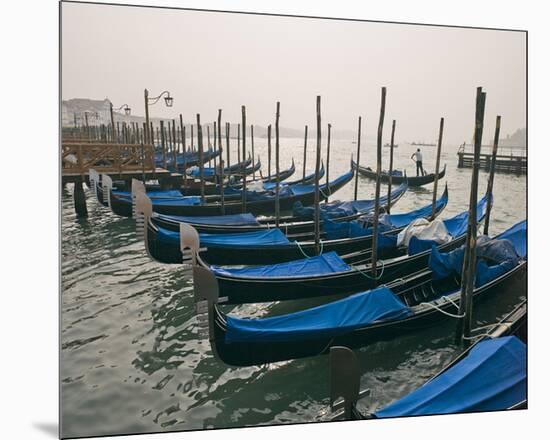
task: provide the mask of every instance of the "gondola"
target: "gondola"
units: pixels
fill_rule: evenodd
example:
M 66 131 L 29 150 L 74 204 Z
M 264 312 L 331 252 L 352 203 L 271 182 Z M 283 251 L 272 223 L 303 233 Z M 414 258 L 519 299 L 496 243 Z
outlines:
M 258 319 L 237 318 L 223 313 L 217 304 L 218 288 L 216 277 L 207 269 L 197 265 L 193 268 L 196 302 L 208 310 L 209 337 L 214 351 L 224 363 L 235 366 L 249 366 L 319 355 L 327 353 L 332 346 L 360 347 L 381 341 L 389 340 L 432 325 L 441 320 L 456 316 L 460 292 L 460 276 L 455 273 L 442 277 L 443 269 L 434 263 L 429 269 L 380 287 L 316 307 L 285 315 Z M 525 287 L 527 266 L 526 235 L 527 221 L 522 221 L 498 236 L 490 243 L 496 246 L 505 243 L 513 247 L 515 255 L 490 266 L 479 259 L 473 298 L 476 302 L 486 296 L 509 289 L 522 291 Z M 440 263 L 450 254 L 440 254 L 434 248 L 431 258 Z M 464 251 L 462 247 L 452 252 Z
M 291 167 L 285 170 L 279 172 L 279 182 L 287 179 L 294 174 L 296 169 L 294 159 L 292 159 Z M 274 175 L 262 177 L 261 180 L 264 184 L 264 189 L 271 189 L 267 186 L 277 182 L 277 176 L 275 173 Z M 300 182 L 303 183 L 311 183 L 309 182 Z M 313 180 L 315 177 L 313 175 Z M 292 183 L 291 181 L 287 183 Z
M 241 201 L 229 201 L 225 203 L 224 213 L 220 202 L 201 204 L 199 199 L 195 204 L 191 199 L 187 201 L 175 200 L 154 200 L 153 205 L 153 211 L 163 214 L 182 216 L 205 216 L 226 214 L 231 215 L 246 212 L 256 215 L 265 214 L 272 214 L 275 210 L 276 196 L 271 192 L 247 192 L 246 208 Z M 279 202 L 281 212 L 291 210 L 296 202 L 300 202 L 305 206 L 313 205 L 315 196 L 315 185 L 284 185 L 280 192 Z M 328 184 L 320 184 L 321 200 L 325 200 L 330 195 L 335 193 L 353 178 L 353 171 L 349 171 Z M 116 212 L 131 214 L 131 201 L 127 198 L 118 198 L 114 195 L 111 199 L 111 208 Z
M 428 174 L 421 176 L 412 177 L 395 170 L 392 176 L 392 183 L 398 184 L 406 179 L 410 187 L 421 186 L 434 182 L 435 178 L 435 173 Z M 369 167 L 359 166 L 352 160 L 352 167 L 354 170 L 358 170 L 359 174 L 370 179 L 376 180 L 377 173 Z M 381 182 L 389 182 L 389 174 L 385 171 L 381 173 Z M 439 174 L 438 180 L 444 177 L 446 172 L 446 164 Z
M 221 296 L 227 298 L 227 303 L 246 303 L 302 299 L 339 294 L 351 294 L 392 282 L 396 279 L 405 277 L 427 268 L 431 252 L 431 244 L 423 244 L 419 250 L 417 245 L 412 245 L 408 248 L 404 246 L 391 250 L 387 248 L 383 254 L 392 256 L 378 262 L 376 275 L 372 274 L 371 249 L 341 257 L 334 252 L 329 252 L 317 257 L 292 261 L 284 264 L 249 267 L 226 267 L 210 266 L 218 281 Z M 452 241 L 438 245 L 439 252 L 448 252 L 462 246 L 466 239 L 468 211 L 445 221 L 452 230 Z M 483 198 L 478 205 L 478 224 L 484 218 L 486 204 Z M 199 257 L 196 262 L 208 267 Z
M 279 228 L 267 230 L 226 234 L 200 234 L 200 245 L 203 249 L 200 253 L 200 260 L 210 264 L 253 265 L 282 263 L 316 255 L 316 245 L 311 233 L 286 236 Z M 369 222 L 366 226 L 357 220 L 345 222 L 335 222 L 325 219 L 323 223 L 323 235 L 319 245 L 323 253 L 337 252 L 340 256 L 363 251 L 372 247 L 372 229 Z M 146 244 L 152 257 L 160 262 L 169 263 L 181 263 L 180 240 L 180 232 L 168 230 L 155 224 L 149 219 L 147 223 L 147 239 Z M 380 256 L 392 256 L 396 251 L 395 245 L 397 233 L 415 219 L 425 218 L 431 215 L 431 204 L 423 208 L 403 215 L 391 215 L 387 220 L 386 232 L 378 237 Z M 440 214 L 448 203 L 448 193 L 446 189 L 436 204 L 436 215 Z M 199 236 L 192 227 L 186 227 L 186 234 Z
M 310 184 L 315 182 L 316 173 L 314 172 L 308 175 L 307 175 L 302 178 L 291 181 L 285 183 L 289 185 L 302 184 Z M 274 189 L 276 185 L 276 174 L 267 180 L 264 180 L 264 189 L 268 190 L 270 189 Z M 319 179 L 323 178 L 325 174 L 324 162 L 322 160 L 319 172 Z M 281 175 L 283 172 L 278 173 Z M 294 159 L 293 164 L 294 166 Z
M 176 170 L 176 168 L 180 171 L 190 167 L 198 165 L 200 163 L 199 154 L 197 151 L 189 151 L 185 153 L 178 153 L 176 156 L 176 166 L 174 166 L 174 158 L 172 153 L 166 151 L 166 165 L 168 169 Z M 220 149 L 212 150 L 214 149 L 209 149 L 203 152 L 203 164 L 208 162 L 219 156 L 222 151 Z M 164 166 L 164 157 L 162 153 L 157 152 L 155 155 L 155 162 L 156 166 L 160 167 Z
M 332 347 L 330 351 L 330 404 L 333 412 L 330 417 L 331 421 L 344 419 L 353 420 L 414 416 L 435 415 L 487 411 L 492 411 L 527 408 L 527 304 L 524 300 L 502 319 L 477 336 L 473 336 L 473 343 L 437 374 L 420 387 L 395 401 L 370 413 L 363 413 L 357 407 L 357 402 L 369 394 L 369 390 L 360 391 L 360 381 L 359 364 L 355 353 L 346 347 Z
M 248 176 L 260 170 L 261 166 L 261 162 L 259 159 L 253 166 L 249 166 L 251 161 L 247 161 L 248 163 L 243 170 L 244 162 L 243 165 L 236 164 L 224 169 L 224 176 L 236 180 L 241 180 L 243 176 Z M 219 169 L 212 167 L 205 167 L 203 170 L 203 177 L 205 181 L 214 181 L 219 180 L 220 174 Z M 192 179 L 200 179 L 200 168 L 196 166 L 189 168 L 185 171 L 188 177 Z
M 229 233 L 258 231 L 276 228 L 276 218 L 272 216 L 263 216 L 257 217 L 249 213 L 232 215 L 197 217 L 173 216 L 153 213 L 153 220 L 154 224 L 173 231 L 179 231 L 179 223 L 187 223 L 194 227 L 198 232 L 209 233 Z M 374 208 L 375 199 L 347 201 L 333 201 L 320 204 L 321 213 L 330 214 L 332 221 L 347 221 L 355 219 L 371 212 Z M 292 234 L 311 233 L 314 229 L 312 208 L 294 210 L 292 215 L 281 216 L 278 227 L 287 235 Z M 405 182 L 391 190 L 391 207 L 407 192 L 409 185 Z M 387 202 L 387 195 L 380 196 L 380 205 L 385 209 Z

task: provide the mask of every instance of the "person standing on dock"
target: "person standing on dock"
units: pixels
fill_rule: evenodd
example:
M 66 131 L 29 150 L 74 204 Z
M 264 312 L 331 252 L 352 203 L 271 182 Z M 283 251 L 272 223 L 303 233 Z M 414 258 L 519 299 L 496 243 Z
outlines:
M 416 163 L 416 175 L 418 178 L 419 174 L 419 170 L 422 176 L 426 175 L 425 174 L 422 163 L 422 154 L 419 148 L 418 147 L 417 151 L 412 154 L 411 159 L 414 159 Z

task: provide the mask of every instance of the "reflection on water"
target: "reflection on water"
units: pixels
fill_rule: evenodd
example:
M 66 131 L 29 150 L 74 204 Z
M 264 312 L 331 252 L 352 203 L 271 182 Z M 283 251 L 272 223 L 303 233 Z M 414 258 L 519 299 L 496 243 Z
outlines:
M 133 220 L 116 217 L 96 202 L 87 191 L 89 217 L 83 221 L 75 218 L 70 187 L 62 196 L 62 383 L 63 436 L 75 436 L 227 427 L 322 420 L 328 401 L 328 356 L 323 356 L 254 367 L 230 368 L 214 357 L 208 343 L 198 338 L 190 281 L 184 277 L 179 267 L 150 262 L 135 234 Z M 456 355 L 457 349 L 453 344 L 454 323 L 444 321 L 435 327 L 386 343 L 380 343 L 357 350 L 362 370 L 362 386 L 371 388 L 371 396 L 361 403 L 363 409 L 374 409 L 395 399 L 424 382 Z M 495 201 L 491 231 L 498 233 L 526 216 L 526 177 L 497 174 L 495 180 Z M 446 181 L 449 187 L 449 204 L 441 217 L 451 216 L 467 208 L 471 169 L 456 169 L 455 147 L 449 147 L 442 155 L 442 164 L 447 163 Z M 474 316 L 479 324 L 492 322 L 512 309 L 525 293 L 522 289 L 500 294 L 478 305 Z M 242 315 L 265 316 L 317 305 L 331 298 L 291 302 L 234 306 L 234 312 Z M 331 179 L 348 170 L 351 153 L 357 147 L 349 141 L 333 141 L 330 168 Z M 409 191 L 394 208 L 395 213 L 406 211 L 432 202 L 431 186 Z M 283 139 L 281 169 L 295 157 L 298 178 L 301 171 L 301 139 Z M 414 147 L 400 145 L 395 157 L 396 167 L 406 167 L 409 175 L 415 174 L 410 158 Z M 374 195 L 374 182 L 359 178 L 359 193 L 363 199 Z M 368 144 L 362 152 L 362 164 L 374 165 L 374 147 Z M 435 162 L 435 147 L 422 149 L 426 168 Z M 353 198 L 353 182 L 331 198 L 348 199 Z M 263 140 L 256 140 L 256 150 L 267 165 L 267 155 Z M 314 144 L 310 142 L 307 163 L 313 165 Z M 481 172 L 480 195 L 485 189 L 487 173 Z

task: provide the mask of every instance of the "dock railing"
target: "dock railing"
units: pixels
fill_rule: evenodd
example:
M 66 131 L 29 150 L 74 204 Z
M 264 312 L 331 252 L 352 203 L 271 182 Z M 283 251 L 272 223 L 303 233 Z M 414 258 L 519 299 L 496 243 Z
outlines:
M 100 173 L 117 173 L 121 174 L 127 172 L 155 172 L 155 165 L 154 150 L 152 145 L 133 144 L 103 143 L 75 142 L 68 141 L 62 143 L 62 175 L 77 175 L 84 176 L 88 174 L 91 167 Z
M 498 146 L 499 153 L 496 159 L 496 172 L 505 172 L 519 174 L 527 174 L 527 149 L 519 146 Z M 466 144 L 462 144 L 458 149 L 457 153 L 458 159 L 458 168 L 471 168 L 473 164 L 474 153 L 472 145 Z M 490 167 L 492 146 L 481 146 L 480 169 L 489 171 Z

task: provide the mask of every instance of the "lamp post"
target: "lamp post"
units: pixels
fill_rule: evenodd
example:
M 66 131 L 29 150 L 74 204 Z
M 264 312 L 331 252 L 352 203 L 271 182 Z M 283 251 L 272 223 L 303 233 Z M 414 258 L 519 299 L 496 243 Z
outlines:
M 126 104 L 123 105 L 115 109 L 114 110 L 113 105 L 111 101 L 110 104 L 110 116 L 111 120 L 112 136 L 113 141 L 115 141 L 115 129 L 114 112 L 119 110 L 124 109 L 126 117 L 127 115 L 128 117 L 131 113 L 131 108 Z M 116 142 L 118 142 L 118 135 L 116 138 Z
M 170 96 L 170 92 L 165 90 L 159 95 L 155 97 L 151 98 L 149 97 L 149 93 L 147 89 L 144 90 L 145 114 L 146 119 L 145 136 L 145 142 L 149 141 L 152 143 L 151 133 L 149 133 L 150 129 L 149 116 L 149 106 L 155 104 L 165 95 L 167 95 L 164 98 L 166 107 L 172 107 L 173 103 L 173 97 Z

